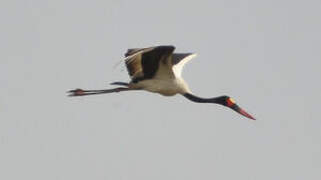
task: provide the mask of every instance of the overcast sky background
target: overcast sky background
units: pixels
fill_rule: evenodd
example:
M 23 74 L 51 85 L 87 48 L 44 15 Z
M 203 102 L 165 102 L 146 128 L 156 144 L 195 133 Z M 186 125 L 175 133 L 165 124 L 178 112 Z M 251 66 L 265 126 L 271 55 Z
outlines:
M 243 180 L 319 180 L 321 176 L 321 122 L 320 117 L 321 83 L 321 0 L 271 0 L 261 1 L 249 0 L 183 1 L 163 0 L 159 1 L 103 0 L 84 1 L 80 0 L 7 0 L 0 3 L 0 166 L 0 179 L 7 180 L 94 180 L 194 180 L 198 179 Z M 170 98 L 146 92 L 134 92 L 75 98 L 67 97 L 65 91 L 76 88 L 109 88 L 108 83 L 116 80 L 125 81 L 129 79 L 123 64 L 114 67 L 122 58 L 127 48 L 153 46 L 155 45 L 176 45 L 176 52 L 197 52 L 198 56 L 185 66 L 183 75 L 194 93 L 203 97 L 213 97 L 225 94 L 233 97 L 240 106 L 256 117 L 258 121 L 251 121 L 228 109 L 217 105 L 193 103 L 178 95 Z

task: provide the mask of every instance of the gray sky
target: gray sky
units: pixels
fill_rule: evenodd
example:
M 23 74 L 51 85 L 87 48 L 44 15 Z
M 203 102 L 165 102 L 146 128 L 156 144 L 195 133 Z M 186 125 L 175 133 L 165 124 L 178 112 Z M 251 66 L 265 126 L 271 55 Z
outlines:
M 228 180 L 232 179 L 245 180 L 318 180 L 321 175 L 321 123 L 320 119 L 321 35 L 321 1 L 315 0 L 300 1 L 281 0 L 257 1 L 253 0 L 181 1 L 164 0 L 160 1 L 100 0 L 86 1 L 66 0 L 8 0 L 2 2 L 0 8 L 0 50 L 0 179 L 13 180 L 27 179 L 38 180 L 179 180 L 212 179 Z M 240 106 L 256 117 L 258 121 L 251 121 L 228 109 L 217 105 L 191 103 L 182 96 L 166 97 L 146 92 L 135 92 L 76 98 L 66 97 L 65 91 L 75 88 L 107 88 L 109 82 L 116 80 L 127 81 L 128 77 L 123 66 L 113 67 L 122 57 L 127 48 L 161 45 L 174 44 L 177 52 L 197 52 L 198 56 L 185 66 L 183 75 L 194 93 L 203 97 L 213 97 L 225 94 L 232 96 Z

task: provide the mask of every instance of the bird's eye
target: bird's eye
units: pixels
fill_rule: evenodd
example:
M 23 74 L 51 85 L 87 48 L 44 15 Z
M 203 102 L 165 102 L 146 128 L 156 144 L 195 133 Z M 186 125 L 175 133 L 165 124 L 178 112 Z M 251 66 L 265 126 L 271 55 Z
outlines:
M 227 101 L 227 106 L 229 106 L 229 107 L 234 105 L 235 103 L 234 99 L 230 98 L 228 98 Z

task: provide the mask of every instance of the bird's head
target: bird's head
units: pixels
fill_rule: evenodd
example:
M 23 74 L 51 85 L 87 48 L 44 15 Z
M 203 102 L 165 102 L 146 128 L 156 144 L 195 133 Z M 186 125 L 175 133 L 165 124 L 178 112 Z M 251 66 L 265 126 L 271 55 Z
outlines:
M 237 105 L 235 101 L 231 97 L 227 96 L 219 96 L 221 97 L 213 98 L 213 101 L 215 101 L 215 103 L 220 104 L 224 106 L 228 107 L 232 109 L 240 114 L 253 120 L 255 120 L 255 118 L 249 114 L 244 110 Z

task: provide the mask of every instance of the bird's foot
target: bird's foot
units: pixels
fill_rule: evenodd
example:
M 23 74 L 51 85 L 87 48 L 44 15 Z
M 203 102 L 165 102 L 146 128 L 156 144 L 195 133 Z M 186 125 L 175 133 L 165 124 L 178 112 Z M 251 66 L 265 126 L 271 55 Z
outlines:
M 79 96 L 86 95 L 85 91 L 81 89 L 78 88 L 78 89 L 68 91 L 67 93 L 69 93 L 68 97 L 69 96 Z

